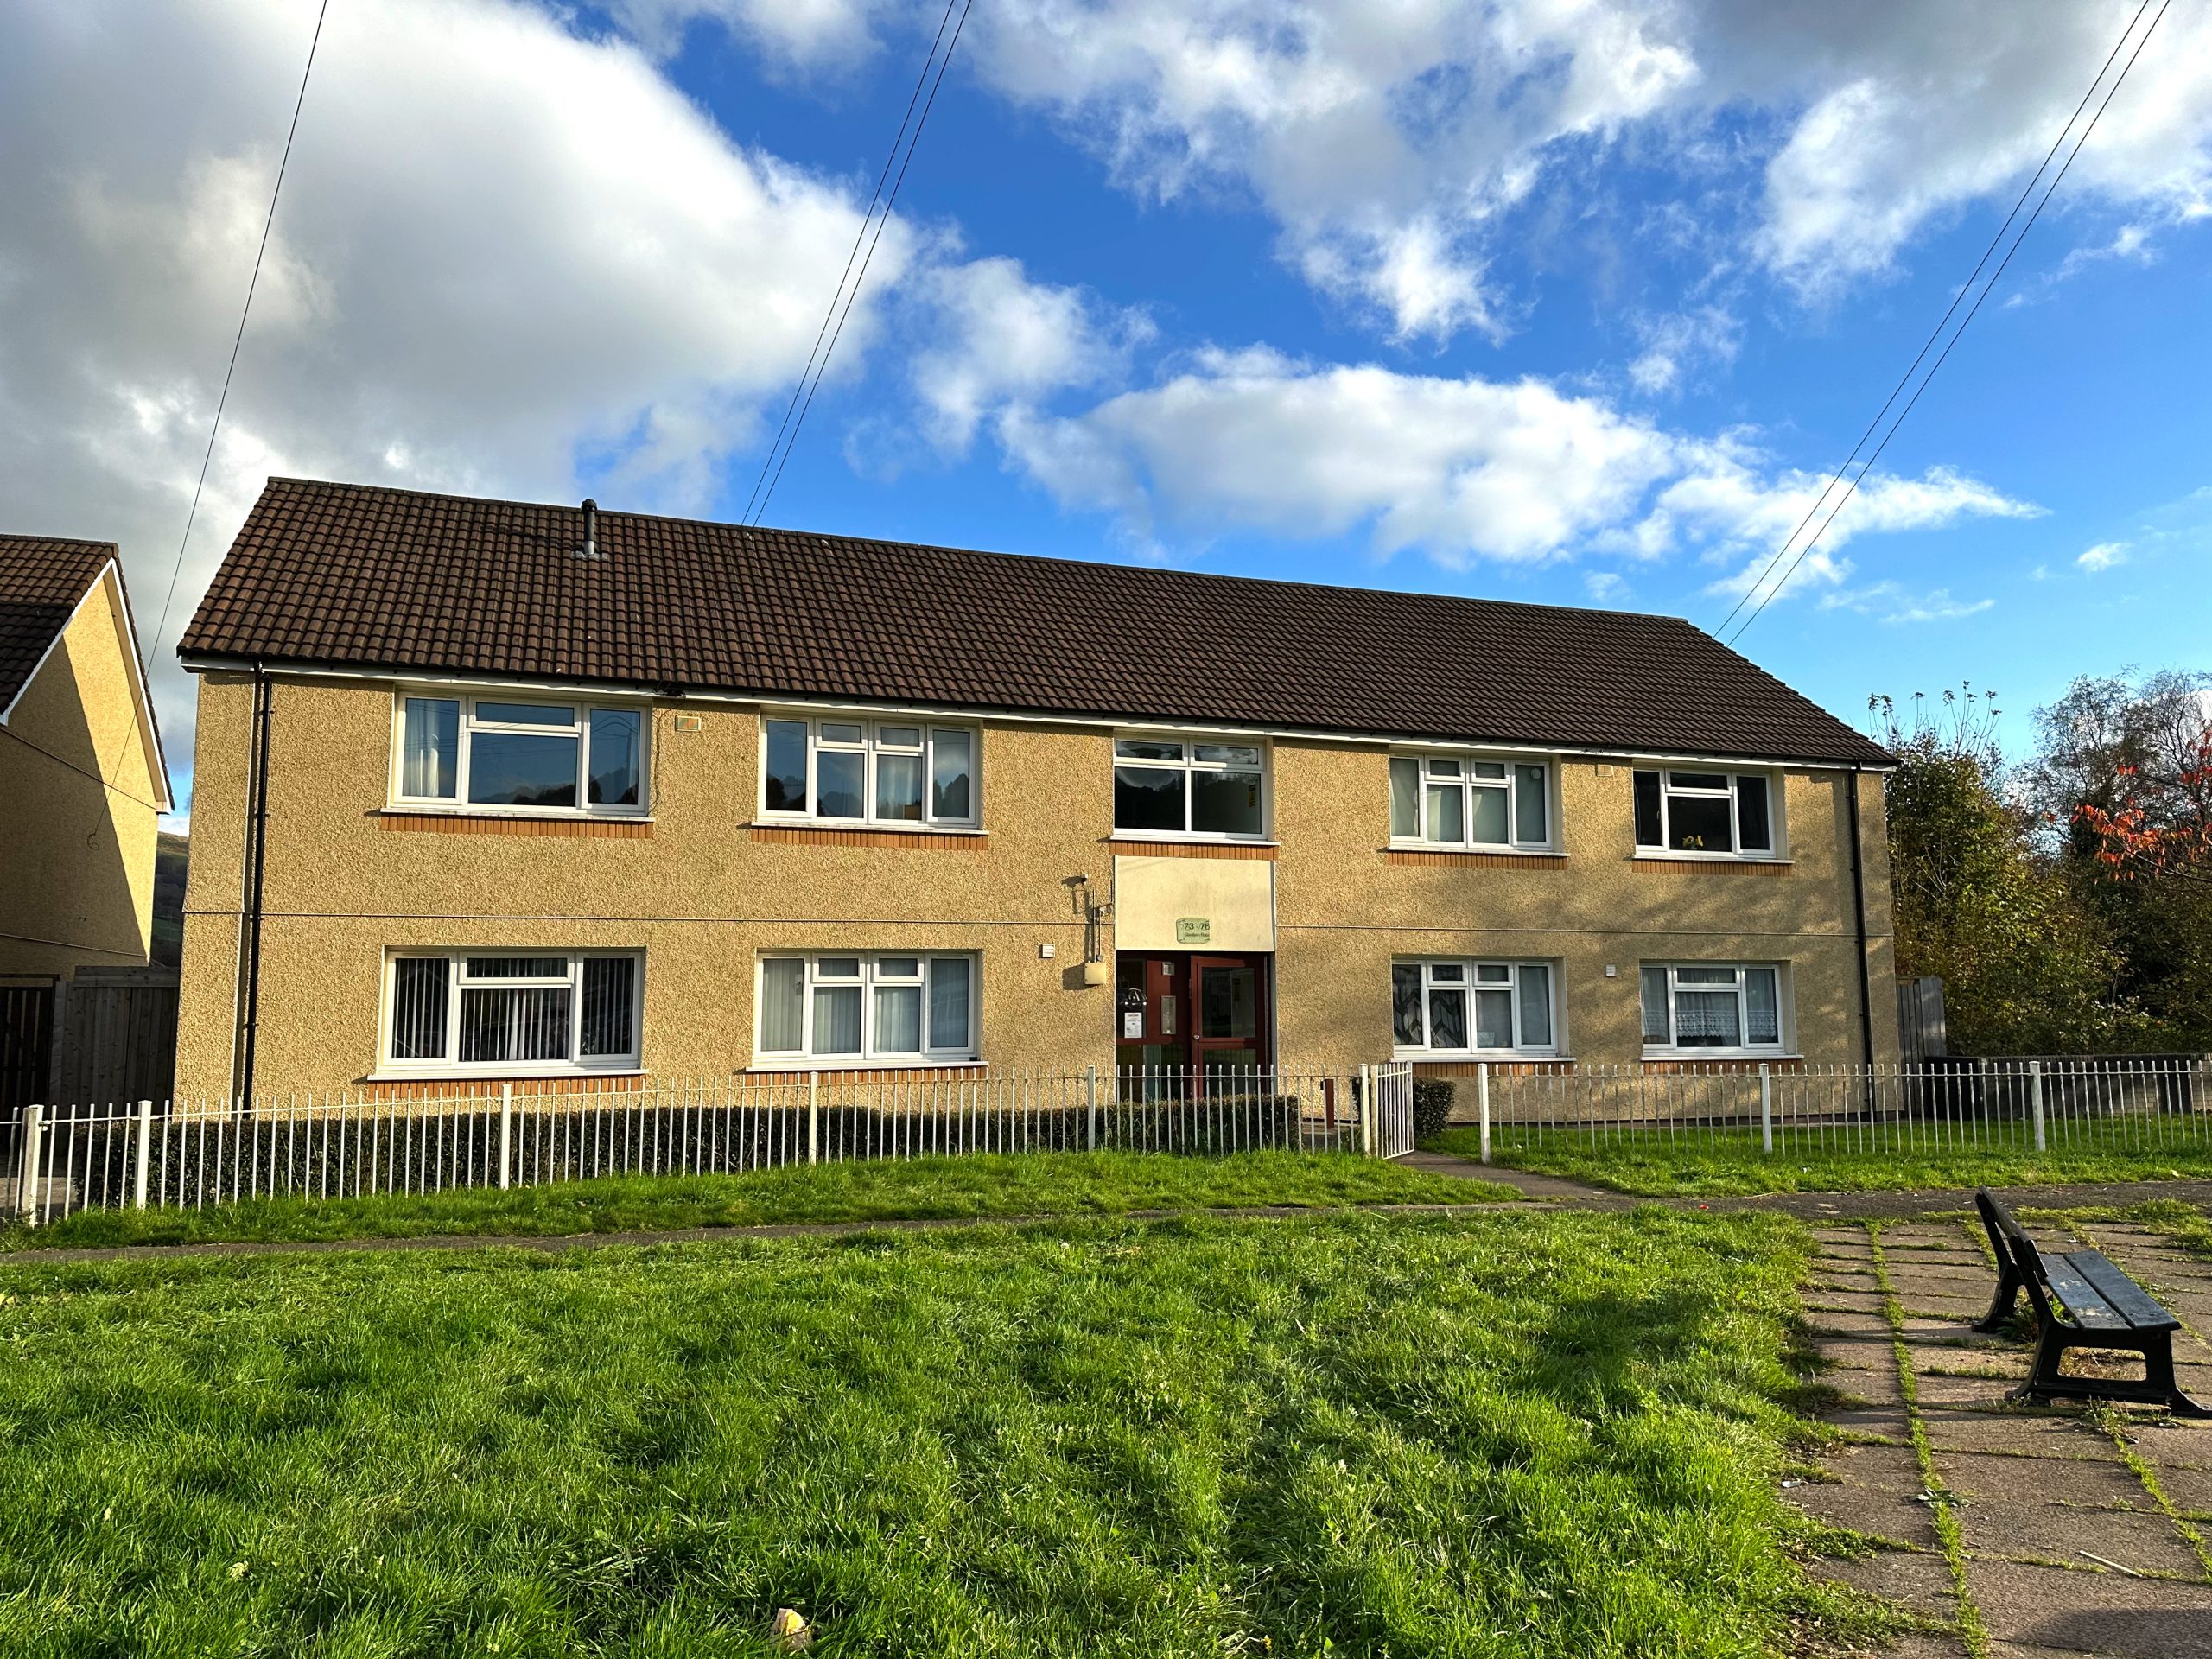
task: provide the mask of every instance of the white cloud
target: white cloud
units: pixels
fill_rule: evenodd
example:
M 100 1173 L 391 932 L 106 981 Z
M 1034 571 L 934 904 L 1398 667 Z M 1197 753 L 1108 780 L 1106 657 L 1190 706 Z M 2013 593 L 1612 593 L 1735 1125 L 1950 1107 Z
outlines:
M 1617 573 L 1610 571 L 1591 571 L 1584 576 L 1585 591 L 1592 601 L 1599 605 L 1616 605 L 1624 600 L 1630 591 L 1628 583 Z
M 859 221 L 845 191 L 731 142 L 628 44 L 579 40 L 543 12 L 505 0 L 388 0 L 331 10 L 221 439 L 168 633 L 171 640 L 268 472 L 559 498 L 601 483 L 625 505 L 696 509 L 709 499 L 720 461 L 758 437 L 760 399 L 790 383 L 805 358 Z M 203 447 L 304 53 L 311 10 L 276 16 L 251 0 L 212 0 L 196 7 L 105 12 L 57 3 L 11 8 L 0 28 L 0 446 L 10 529 L 112 538 L 121 543 L 143 630 L 154 627 Z M 156 658 L 158 695 L 173 755 L 188 755 L 189 690 L 164 649 Z M 894 223 L 870 273 L 874 293 L 899 283 L 912 238 Z M 841 372 L 863 365 L 878 325 L 864 299 L 839 349 Z
M 1152 337 L 1152 326 L 1141 312 L 1109 308 L 1079 288 L 1032 283 L 1016 259 L 996 257 L 935 267 L 917 283 L 918 291 L 938 312 L 930 332 L 935 342 L 917 355 L 912 368 L 916 392 L 927 413 L 928 436 L 942 453 L 965 454 L 982 421 L 995 413 L 1071 388 L 1091 385 L 1126 370 L 1131 346 Z
M 1974 202 L 2010 202 L 2136 10 L 2132 0 L 1881 0 L 1809 8 L 1741 0 L 1001 0 L 975 11 L 961 49 L 968 67 L 1010 101 L 1047 112 L 1123 187 L 1150 202 L 1207 194 L 1255 204 L 1279 229 L 1284 259 L 1322 289 L 1373 312 L 1402 340 L 1503 330 L 1516 309 L 1500 289 L 1501 255 L 1516 246 L 1515 210 L 1548 199 L 1575 213 L 1589 205 L 1592 162 L 1632 143 L 1646 195 L 1672 181 L 1707 213 L 1740 199 L 1749 217 L 1705 232 L 1815 299 L 1891 271 L 1910 240 Z M 2059 243 L 2063 208 L 2095 200 L 2152 226 L 2212 210 L 2212 12 L 2177 6 L 2165 17 L 2071 173 L 2037 238 Z M 625 0 L 626 15 L 664 35 L 673 17 L 716 15 L 775 54 L 816 62 L 870 49 L 891 18 L 890 0 L 813 0 L 786 9 L 760 0 Z M 938 7 L 904 10 L 906 36 L 934 27 Z
M 2091 546 L 2077 556 L 2076 563 L 2084 571 L 2090 574 L 2101 573 L 2125 562 L 2131 544 L 2125 542 L 2105 542 Z
M 1739 348 L 1742 328 L 1739 321 L 1719 306 L 1703 306 L 1687 311 L 1637 320 L 1637 331 L 1642 349 L 1628 367 L 1630 381 L 1640 391 L 1653 396 L 1676 393 L 1702 366 L 1733 362 Z
M 1819 607 L 1821 611 L 1849 610 L 1892 626 L 1958 620 L 1986 612 L 1994 607 L 1994 599 L 1986 598 L 1969 601 L 1955 599 L 1947 587 L 1915 594 L 1896 581 L 1885 580 L 1856 588 L 1841 589 L 1823 595 Z
M 895 9 L 892 0 L 614 0 L 609 10 L 618 24 L 658 56 L 672 55 L 681 47 L 686 26 L 695 19 L 712 17 L 751 41 L 774 66 L 798 71 L 842 68 L 879 49 L 879 23 Z
M 1202 532 L 1225 528 L 1307 538 L 1366 529 L 1379 553 L 1416 547 L 1452 569 L 1481 558 L 1528 563 L 1567 556 L 1581 549 L 1653 558 L 1688 550 L 1722 561 L 1770 551 L 1802 515 L 1824 480 L 1798 471 L 1770 475 L 1740 435 L 1714 441 L 1672 433 L 1592 396 L 1571 396 L 1542 381 L 1414 376 L 1376 366 L 1314 365 L 1257 349 L 1204 352 L 1163 385 L 1114 396 L 1082 415 L 1056 416 L 1021 409 L 1001 422 L 1001 435 L 1017 461 L 1065 505 L 1113 510 L 1142 538 L 1163 519 Z M 1848 572 L 1834 552 L 1855 533 L 1933 527 L 1972 516 L 2027 516 L 2037 511 L 1979 481 L 1939 468 L 1917 480 L 1876 474 L 1843 513 L 1800 575 L 1834 583 Z

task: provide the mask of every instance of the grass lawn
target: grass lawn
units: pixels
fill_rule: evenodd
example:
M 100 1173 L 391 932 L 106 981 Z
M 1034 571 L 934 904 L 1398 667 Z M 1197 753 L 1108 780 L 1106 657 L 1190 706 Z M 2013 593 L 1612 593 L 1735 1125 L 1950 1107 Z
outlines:
M 2174 1200 L 2161 1200 L 2120 1213 L 2171 1237 L 2193 1253 L 2212 1261 L 2212 1215 L 2202 1209 Z
M 73 1264 L 21 1256 L 0 1268 L 0 1650 L 13 1656 L 728 1656 L 762 1653 L 775 1608 L 801 1609 L 825 1655 L 1758 1656 L 1868 1620 L 1863 1607 L 1808 1583 L 1789 1551 L 1810 1535 L 1776 1493 L 1791 1434 L 1789 1340 L 1805 1236 L 1777 1217 L 1688 1217 L 1658 1212 L 1071 1223 L 1039 1228 L 558 1252 L 388 1253 Z
M 1057 1215 L 1281 1204 L 1325 1206 L 1381 1203 L 1476 1203 L 1517 1198 L 1505 1185 L 1431 1175 L 1356 1154 L 1260 1152 L 1212 1157 L 1114 1152 L 984 1155 L 799 1166 L 739 1175 L 613 1178 L 509 1190 L 337 1200 L 254 1199 L 199 1211 L 85 1211 L 53 1226 L 0 1230 L 0 1250 L 226 1240 L 289 1241 L 486 1234 L 547 1236 L 711 1226 L 925 1217 Z
M 2099 1137 L 2069 1125 L 2064 1141 L 2040 1154 L 2021 1138 L 1986 1135 L 1977 1144 L 1871 1151 L 1794 1134 L 1778 1140 L 1775 1154 L 1763 1154 L 1757 1131 L 1728 1128 L 1607 1130 L 1599 1138 L 1570 1130 L 1541 1132 L 1493 1128 L 1492 1159 L 1497 1165 L 1567 1178 L 1643 1197 L 1707 1197 L 1786 1192 L 1900 1190 L 2212 1177 L 2212 1135 L 2190 1145 L 2131 1145 L 2144 1134 L 2139 1125 L 2125 1124 Z M 1422 1146 L 1473 1158 L 1479 1153 L 1479 1133 L 1472 1128 L 1452 1128 Z

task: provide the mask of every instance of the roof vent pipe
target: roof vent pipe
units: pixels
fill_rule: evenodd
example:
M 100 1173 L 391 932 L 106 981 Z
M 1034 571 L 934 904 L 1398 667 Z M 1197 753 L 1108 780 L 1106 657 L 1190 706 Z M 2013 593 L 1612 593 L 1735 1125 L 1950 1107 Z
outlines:
M 596 560 L 601 556 L 596 537 L 598 508 L 594 499 L 585 498 L 582 504 L 583 520 L 583 541 L 579 556 L 587 560 Z

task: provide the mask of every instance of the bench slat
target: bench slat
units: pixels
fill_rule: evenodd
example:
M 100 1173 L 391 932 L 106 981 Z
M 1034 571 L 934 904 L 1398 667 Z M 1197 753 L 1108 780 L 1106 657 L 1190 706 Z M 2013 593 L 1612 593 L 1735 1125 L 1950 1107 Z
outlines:
M 2125 1330 L 2133 1328 L 2129 1320 L 2101 1296 L 2096 1288 L 2075 1268 L 2072 1255 L 2052 1254 L 2041 1257 L 2047 1286 L 2064 1307 L 2073 1324 L 2088 1330 Z
M 2067 1259 L 2077 1273 L 2134 1328 L 2140 1330 L 2178 1330 L 2180 1322 L 2101 1251 L 2087 1250 L 2071 1253 Z

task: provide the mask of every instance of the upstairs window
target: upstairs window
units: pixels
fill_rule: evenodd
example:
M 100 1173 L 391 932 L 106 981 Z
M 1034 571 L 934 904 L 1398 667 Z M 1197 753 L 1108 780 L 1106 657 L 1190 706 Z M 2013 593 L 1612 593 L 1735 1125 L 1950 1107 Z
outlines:
M 1783 1046 L 1779 969 L 1770 965 L 1688 964 L 1643 964 L 1641 970 L 1643 1038 L 1647 1051 L 1689 1054 L 1780 1052 Z
M 567 953 L 413 950 L 391 955 L 387 994 L 385 1065 L 391 1071 L 529 1072 L 636 1068 L 639 1056 L 639 1033 L 643 962 L 639 953 Z
M 1639 849 L 1696 856 L 1772 858 L 1777 852 L 1769 775 L 1762 772 L 1735 773 L 1638 769 L 1633 774 L 1636 844 Z
M 1390 832 L 1393 842 L 1506 850 L 1547 850 L 1551 847 L 1549 767 L 1544 764 L 1436 755 L 1400 755 L 1390 758 Z
M 646 715 L 645 709 L 485 697 L 408 696 L 400 698 L 397 800 L 524 812 L 643 813 Z
M 765 721 L 760 811 L 764 817 L 888 826 L 973 828 L 980 822 L 976 769 L 981 734 L 973 728 L 912 722 L 772 718 Z
M 758 1058 L 843 1065 L 971 1060 L 976 1058 L 977 958 L 972 955 L 826 953 L 766 957 L 760 963 L 755 1049 Z
M 1394 1052 L 1400 1056 L 1478 1055 L 1491 1052 L 1556 1054 L 1553 967 L 1550 963 L 1430 960 L 1393 963 Z
M 1265 749 L 1260 745 L 1140 736 L 1116 739 L 1114 747 L 1114 823 L 1116 831 L 1176 836 L 1257 838 L 1265 835 Z

